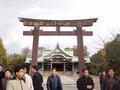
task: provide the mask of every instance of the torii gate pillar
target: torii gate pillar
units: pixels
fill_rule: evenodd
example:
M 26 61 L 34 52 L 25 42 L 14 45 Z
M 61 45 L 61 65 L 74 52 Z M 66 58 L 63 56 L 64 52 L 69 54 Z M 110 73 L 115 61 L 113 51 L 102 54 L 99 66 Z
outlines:
M 83 38 L 82 27 L 80 26 L 75 27 L 77 28 L 76 33 L 77 31 L 77 49 L 78 53 L 77 51 L 78 55 L 78 61 L 79 69 L 78 67 L 79 73 L 79 75 L 82 75 L 82 71 L 85 67 L 86 68 L 84 61 L 84 49 Z
M 32 66 L 37 66 L 37 63 L 38 53 L 39 39 L 39 27 L 38 23 L 35 23 L 34 27 L 33 36 L 33 40 L 32 53 L 32 64 L 31 62 Z

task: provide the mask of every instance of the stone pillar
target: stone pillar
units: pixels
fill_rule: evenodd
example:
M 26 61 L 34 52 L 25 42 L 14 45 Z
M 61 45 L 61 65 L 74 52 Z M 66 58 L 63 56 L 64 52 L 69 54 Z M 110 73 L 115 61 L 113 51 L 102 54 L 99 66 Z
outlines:
M 66 65 L 64 61 L 64 74 L 65 72 L 65 65 Z
M 74 75 L 74 61 L 72 64 L 72 72 Z
M 44 63 L 42 61 L 42 71 L 44 71 Z
M 51 68 L 49 69 L 53 69 L 53 63 L 51 61 Z

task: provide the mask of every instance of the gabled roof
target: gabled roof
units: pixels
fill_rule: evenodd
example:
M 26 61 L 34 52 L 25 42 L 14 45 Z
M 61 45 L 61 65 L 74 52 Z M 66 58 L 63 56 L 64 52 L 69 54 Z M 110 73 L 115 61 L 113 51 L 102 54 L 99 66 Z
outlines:
M 48 54 L 44 56 L 44 59 L 49 59 L 53 57 L 55 55 L 60 55 L 67 59 L 72 59 L 73 56 L 70 55 L 66 52 L 60 48 L 59 44 L 57 44 L 55 49 Z
M 38 55 L 37 61 L 40 62 L 45 62 L 43 61 L 50 59 L 48 60 L 52 59 L 53 56 L 61 56 L 68 60 L 70 60 L 72 62 L 78 62 L 78 57 L 73 55 L 73 51 L 69 50 L 71 51 L 65 51 L 61 49 L 59 44 L 57 44 L 55 49 L 53 50 L 44 50 L 41 55 Z M 32 61 L 31 57 L 27 57 L 25 63 L 31 63 L 31 59 Z M 85 59 L 85 63 L 90 63 L 90 58 L 88 57 L 84 57 Z

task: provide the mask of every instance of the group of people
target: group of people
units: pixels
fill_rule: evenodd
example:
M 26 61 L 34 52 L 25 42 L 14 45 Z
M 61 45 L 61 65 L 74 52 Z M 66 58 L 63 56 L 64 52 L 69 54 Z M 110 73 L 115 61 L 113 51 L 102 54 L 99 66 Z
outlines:
M 111 69 L 107 70 L 105 73 L 105 71 L 101 73 L 100 74 L 100 84 L 101 90 L 120 90 L 120 81 L 118 77 L 116 76 L 115 75 L 113 70 Z
M 30 73 L 27 73 L 27 67 L 23 65 L 21 66 L 16 66 L 14 72 L 12 72 L 9 70 L 8 69 L 4 70 L 3 69 L 3 68 L 0 64 L 0 90 L 44 90 L 42 85 L 43 81 L 43 77 L 38 71 L 38 67 L 36 66 L 31 66 L 30 69 Z M 49 77 L 48 75 L 47 84 L 47 90 L 62 90 L 62 85 L 61 80 L 56 71 L 56 69 L 53 69 L 51 74 L 50 75 Z
M 30 71 L 30 73 L 27 73 L 27 67 L 23 65 L 21 66 L 16 66 L 14 72 L 11 72 L 11 71 L 7 69 L 8 70 L 3 70 L 3 68 L 0 64 L 0 90 L 42 90 L 44 89 L 42 85 L 43 81 L 43 77 L 38 71 L 38 67 L 36 66 L 31 66 Z M 104 71 L 101 75 L 100 73 L 100 82 L 101 90 L 120 90 L 120 80 L 114 75 L 114 71 L 111 69 L 110 69 L 105 73 Z M 95 85 L 93 80 L 91 76 L 90 77 L 88 69 L 84 69 L 83 68 L 81 77 L 79 77 L 76 83 L 77 85 L 77 89 L 80 90 L 93 90 Z M 63 90 L 63 89 L 62 85 L 61 80 L 56 70 L 57 69 L 52 69 L 50 76 L 48 76 L 47 81 L 47 86 L 46 84 L 47 90 Z
M 107 71 L 100 74 L 100 89 L 103 90 L 120 90 L 120 79 L 116 76 L 115 75 L 114 71 L 112 69 L 108 69 Z M 82 73 L 83 73 L 81 77 L 77 80 L 77 86 L 78 90 L 93 90 L 94 88 L 94 83 L 92 77 L 89 76 L 89 72 L 88 69 L 83 69 Z
M 33 72 L 32 78 L 27 72 L 27 67 L 22 65 L 20 66 L 16 66 L 14 72 L 12 72 L 9 70 L 7 69 L 5 70 L 4 71 L 2 66 L 0 66 L 0 90 L 43 90 L 42 84 L 43 80 L 42 75 L 39 73 L 38 72 L 37 66 L 32 66 L 31 69 L 32 74 Z

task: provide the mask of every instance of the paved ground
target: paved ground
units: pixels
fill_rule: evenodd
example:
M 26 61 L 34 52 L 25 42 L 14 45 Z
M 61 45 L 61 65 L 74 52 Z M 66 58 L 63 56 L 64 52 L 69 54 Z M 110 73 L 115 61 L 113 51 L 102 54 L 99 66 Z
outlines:
M 75 85 L 63 85 L 63 90 L 77 90 Z M 45 84 L 44 86 L 44 90 L 47 90 Z
M 61 75 L 61 77 L 60 75 L 63 86 L 63 90 L 77 90 L 76 85 L 76 81 L 78 78 L 78 76 L 77 75 L 73 76 L 69 76 Z M 94 76 L 91 77 L 93 78 L 95 85 L 95 89 L 93 90 L 100 90 L 99 79 L 98 77 Z M 47 76 L 44 76 L 44 83 L 43 81 L 44 90 L 46 90 L 46 86 Z

